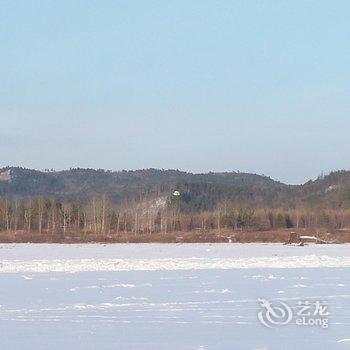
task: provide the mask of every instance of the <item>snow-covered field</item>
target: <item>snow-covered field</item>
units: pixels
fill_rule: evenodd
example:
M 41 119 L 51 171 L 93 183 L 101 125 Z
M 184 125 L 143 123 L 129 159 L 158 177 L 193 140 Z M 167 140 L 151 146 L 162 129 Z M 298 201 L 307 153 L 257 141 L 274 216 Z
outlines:
M 292 247 L 275 244 L 187 244 L 41 245 L 32 244 L 14 245 L 0 245 L 0 349 L 52 349 L 219 349 L 288 349 L 292 350 L 299 349 L 350 349 L 350 245 L 323 245 L 300 247 Z M 277 305 L 283 300 L 295 311 L 299 302 L 317 303 L 322 301 L 327 304 L 329 327 L 325 328 L 315 325 L 295 325 L 294 318 L 286 325 L 275 325 L 271 328 L 261 325 L 257 314 L 263 310 L 258 299 L 265 299 Z

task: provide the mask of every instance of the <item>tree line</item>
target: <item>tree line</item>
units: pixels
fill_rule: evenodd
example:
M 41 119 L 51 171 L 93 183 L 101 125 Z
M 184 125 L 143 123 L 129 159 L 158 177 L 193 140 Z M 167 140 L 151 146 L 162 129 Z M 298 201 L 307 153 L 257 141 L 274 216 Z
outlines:
M 163 233 L 181 231 L 206 230 L 268 230 L 284 228 L 314 228 L 341 229 L 350 227 L 350 210 L 319 209 L 319 210 L 305 208 L 279 209 L 241 207 L 233 202 L 227 201 L 219 202 L 212 210 L 200 211 L 194 211 L 182 210 L 179 201 L 163 199 L 160 204 L 148 203 L 134 201 L 117 204 L 112 203 L 106 195 L 92 197 L 90 201 L 80 202 L 70 202 L 53 197 L 47 198 L 30 198 L 0 199 L 0 232 L 30 232 L 42 234 L 72 233 L 81 234 L 105 234 L 132 233 L 136 234 L 145 233 Z

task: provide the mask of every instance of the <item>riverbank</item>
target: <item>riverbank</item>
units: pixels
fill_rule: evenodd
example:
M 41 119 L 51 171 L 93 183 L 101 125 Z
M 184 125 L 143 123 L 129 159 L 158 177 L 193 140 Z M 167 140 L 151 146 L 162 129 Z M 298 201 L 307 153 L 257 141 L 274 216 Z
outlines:
M 255 243 L 283 243 L 289 241 L 292 231 L 298 236 L 307 235 L 316 236 L 327 241 L 338 243 L 350 243 L 350 230 L 336 230 L 332 232 L 327 232 L 326 230 L 310 229 L 297 230 L 287 229 L 279 229 L 281 230 L 261 231 L 223 230 L 198 230 L 186 232 L 181 231 L 164 233 L 142 233 L 122 232 L 114 233 L 68 232 L 64 233 L 38 232 L 27 232 L 23 231 L 11 232 L 0 232 L 0 243 L 97 243 Z

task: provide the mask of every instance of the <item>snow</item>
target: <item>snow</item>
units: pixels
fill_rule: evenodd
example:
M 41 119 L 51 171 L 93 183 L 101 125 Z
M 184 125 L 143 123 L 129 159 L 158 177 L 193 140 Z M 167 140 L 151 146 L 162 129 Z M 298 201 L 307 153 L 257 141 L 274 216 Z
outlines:
M 0 272 L 5 273 L 58 272 L 77 273 L 75 272 L 132 271 L 182 270 L 224 269 L 281 268 L 309 268 L 342 267 L 350 267 L 350 257 L 335 257 L 311 255 L 300 258 L 299 256 L 281 257 L 269 257 L 247 258 L 232 259 L 228 258 L 224 259 L 216 258 L 199 258 L 195 257 L 189 258 L 138 259 L 55 259 L 51 260 L 45 259 L 39 260 L 35 259 L 30 261 L 20 260 L 2 260 L 0 267 Z
M 290 247 L 277 244 L 120 244 L 106 245 L 98 244 L 78 245 L 10 244 L 0 246 L 0 325 L 2 332 L 0 339 L 0 349 L 58 350 L 115 349 L 260 349 L 275 350 L 349 349 L 350 323 L 350 245 L 316 245 L 301 247 Z M 328 302 L 331 315 L 329 329 L 291 325 L 269 330 L 258 322 L 257 314 L 260 309 L 259 299 L 282 301 L 294 305 L 301 300 L 315 301 L 320 300 Z
M 0 273 L 61 272 L 73 273 L 80 272 L 127 271 L 187 270 L 213 269 L 272 268 L 304 268 L 337 267 L 350 267 L 350 252 L 349 245 L 315 245 L 304 247 L 292 247 L 274 244 L 265 245 L 253 244 L 248 245 L 236 244 L 191 244 L 187 245 L 163 244 L 145 244 L 99 245 L 95 244 L 87 245 L 43 245 L 25 244 L 23 245 L 0 245 Z

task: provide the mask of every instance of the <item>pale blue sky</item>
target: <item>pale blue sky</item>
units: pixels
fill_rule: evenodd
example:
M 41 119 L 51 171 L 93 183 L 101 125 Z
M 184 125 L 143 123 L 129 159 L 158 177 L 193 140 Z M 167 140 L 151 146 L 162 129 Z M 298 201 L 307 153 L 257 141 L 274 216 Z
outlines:
M 196 172 L 239 170 L 266 174 L 285 182 L 299 183 L 332 169 L 349 168 L 350 142 L 350 44 L 350 1 L 207 1 L 203 0 L 121 1 L 64 1 L 0 0 L 0 166 L 15 165 L 38 168 L 96 167 L 115 170 L 153 167 L 174 168 Z

